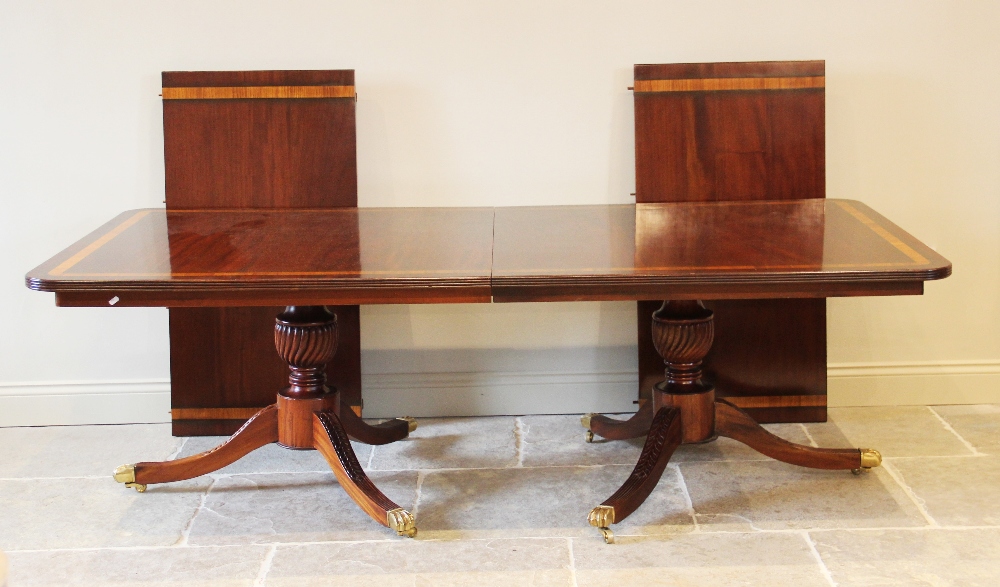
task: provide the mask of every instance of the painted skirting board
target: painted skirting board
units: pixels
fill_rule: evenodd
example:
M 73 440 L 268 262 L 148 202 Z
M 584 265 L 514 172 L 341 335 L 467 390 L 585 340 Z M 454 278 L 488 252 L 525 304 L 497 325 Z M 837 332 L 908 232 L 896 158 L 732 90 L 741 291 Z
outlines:
M 580 413 L 591 411 L 610 413 L 632 411 L 637 374 L 629 372 L 595 373 L 480 373 L 365 374 L 365 417 L 380 418 L 400 415 L 431 416 Z M 829 407 L 893 405 L 920 405 L 1000 403 L 1000 361 L 956 361 L 884 364 L 836 364 L 829 367 Z M 0 426 L 20 426 L 168 422 L 170 405 L 169 379 L 136 381 L 0 383 Z

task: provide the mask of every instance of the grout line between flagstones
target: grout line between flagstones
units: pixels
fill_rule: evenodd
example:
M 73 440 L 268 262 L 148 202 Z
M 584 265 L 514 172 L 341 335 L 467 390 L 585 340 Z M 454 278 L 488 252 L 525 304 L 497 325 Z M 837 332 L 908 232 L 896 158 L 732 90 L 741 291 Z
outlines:
M 569 569 L 572 587 L 578 587 L 578 584 L 576 575 L 575 556 L 573 544 L 573 538 L 570 537 L 566 539 L 567 541 L 569 560 Z
M 929 411 L 940 421 L 943 427 L 957 437 L 974 455 L 978 456 L 982 455 L 974 445 L 958 433 L 945 418 L 940 415 L 932 406 L 926 406 Z
M 216 479 L 213 478 L 201 496 L 199 504 L 182 531 L 179 539 L 174 546 L 187 546 L 189 541 L 189 537 L 195 521 L 198 515 L 203 509 L 207 501 L 208 495 L 215 483 Z
M 820 569 L 821 573 L 827 581 L 831 587 L 838 587 L 832 576 L 832 574 L 826 565 L 816 547 L 815 543 L 807 530 L 800 533 L 808 546 Z
M 256 577 L 253 584 L 253 587 L 264 587 L 266 580 L 266 578 L 270 571 L 277 548 L 279 544 L 275 543 L 270 545 L 270 546 L 262 561 Z
M 938 523 L 930 514 L 926 508 L 926 502 L 916 494 L 910 486 L 906 484 L 900 472 L 893 466 L 891 462 L 883 461 L 882 467 L 904 492 L 910 499 L 927 522 L 929 527 L 941 527 Z
M 695 527 L 693 532 L 700 532 L 701 529 L 697 513 L 693 505 L 693 500 L 691 496 L 679 464 L 667 464 L 675 469 L 676 474 L 684 499 L 689 511 L 689 514 Z
M 804 423 L 798 423 L 798 424 L 802 430 L 811 446 L 815 448 L 819 448 L 818 444 L 813 437 Z

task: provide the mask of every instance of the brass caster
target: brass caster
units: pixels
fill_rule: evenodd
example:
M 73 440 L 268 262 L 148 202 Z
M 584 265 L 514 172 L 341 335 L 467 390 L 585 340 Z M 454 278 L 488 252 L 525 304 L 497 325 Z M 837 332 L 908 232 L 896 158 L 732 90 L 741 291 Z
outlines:
M 877 450 L 871 449 L 859 449 L 860 455 L 860 461 L 861 467 L 852 469 L 852 473 L 855 475 L 859 475 L 873 468 L 881 465 L 882 459 L 881 455 Z
M 588 515 L 588 523 L 592 526 L 599 528 L 607 528 L 615 522 L 615 512 L 614 507 L 605 505 L 599 505 L 592 509 Z
M 396 531 L 397 535 L 412 538 L 416 536 L 417 532 L 413 515 L 404 509 L 400 508 L 396 508 L 387 512 L 387 526 L 391 529 Z
M 134 488 L 137 492 L 142 493 L 146 491 L 148 485 L 135 482 L 135 470 L 133 464 L 126 464 L 116 468 L 113 474 L 113 477 L 117 482 L 124 483 L 126 488 Z
M 594 434 L 591 430 L 587 430 L 585 436 L 585 441 L 588 443 L 592 443 L 594 439 Z
M 133 464 L 125 464 L 116 468 L 113 474 L 113 478 L 117 482 L 126 484 L 135 482 L 135 473 Z
M 877 450 L 864 448 L 859 450 L 861 458 L 861 468 L 868 469 L 880 466 L 882 461 L 881 455 Z
M 602 534 L 605 544 L 614 544 L 615 542 L 614 533 L 610 529 L 605 527 L 598 528 Z
M 408 433 L 414 432 L 418 427 L 418 422 L 413 417 L 409 416 L 402 417 L 395 418 L 404 421 L 408 423 Z
M 615 522 L 615 511 L 613 506 L 599 505 L 591 510 L 588 516 L 588 522 L 590 525 L 598 528 L 602 535 L 606 544 L 614 544 L 614 534 L 608 527 Z

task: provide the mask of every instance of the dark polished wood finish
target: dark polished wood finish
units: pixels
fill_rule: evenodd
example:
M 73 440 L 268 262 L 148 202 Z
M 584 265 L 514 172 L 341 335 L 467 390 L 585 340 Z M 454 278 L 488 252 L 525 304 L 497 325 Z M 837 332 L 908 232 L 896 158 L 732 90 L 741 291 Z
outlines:
M 619 489 L 590 514 L 588 520 L 590 524 L 605 529 L 611 524 L 621 522 L 637 509 L 651 493 L 656 486 L 672 454 L 682 443 L 682 418 L 680 410 L 665 407 L 659 409 L 652 420 L 648 435 L 637 463 L 629 477 Z
M 207 474 L 229 465 L 258 448 L 277 441 L 278 437 L 278 409 L 274 404 L 264 408 L 252 417 L 225 442 L 217 447 L 205 452 L 172 461 L 156 462 L 141 462 L 134 465 L 136 482 L 145 485 L 185 480 Z
M 329 463 L 343 489 L 359 507 L 382 525 L 390 527 L 401 535 L 412 536 L 416 534 L 413 517 L 385 496 L 364 473 L 352 448 L 348 434 L 338 418 L 338 413 L 353 413 L 343 407 L 338 393 L 326 386 L 325 365 L 334 355 L 337 347 L 337 318 L 324 306 L 288 306 L 275 320 L 274 343 L 279 355 L 289 367 L 288 385 L 277 394 L 277 403 L 261 410 L 228 440 L 215 449 L 174 461 L 139 463 L 133 466 L 132 484 L 138 484 L 141 491 L 149 484 L 177 481 L 209 473 L 234 462 L 257 448 L 273 442 L 290 449 L 318 449 Z M 365 430 L 366 425 L 358 420 L 353 424 L 362 436 L 384 433 L 384 429 Z
M 771 62 L 638 65 L 634 69 L 636 201 L 642 203 L 663 202 L 825 198 L 825 62 Z M 705 360 L 706 377 L 723 397 L 753 397 L 756 406 L 749 411 L 760 421 L 826 421 L 826 311 L 823 299 L 752 299 L 711 301 L 706 305 L 720 316 L 715 346 Z M 639 398 L 647 398 L 659 374 L 659 361 L 648 332 L 649 317 L 660 301 L 638 303 Z M 807 402 L 823 397 L 821 405 L 802 406 L 804 396 Z
M 725 401 L 718 401 L 715 406 L 715 431 L 717 435 L 734 439 L 773 459 L 795 465 L 821 469 L 857 469 L 861 466 L 859 449 L 831 449 L 810 447 L 792 443 L 774 435 L 761 427 L 754 419 L 745 412 Z
M 635 65 L 636 189 L 637 202 L 760 200 L 819 198 L 825 197 L 825 103 L 823 86 L 751 90 L 643 91 L 649 80 L 692 80 L 750 78 L 824 78 L 826 69 L 823 61 L 781 62 Z
M 341 424 L 346 432 L 351 438 L 364 443 L 374 445 L 382 445 L 406 438 L 411 430 L 412 423 L 405 418 L 397 418 L 376 424 L 369 424 L 365 422 L 352 410 L 339 410 L 338 414 Z
M 820 449 L 791 443 L 768 432 L 746 413 L 730 403 L 716 400 L 713 386 L 702 378 L 702 362 L 713 344 L 714 316 L 700 301 L 668 300 L 652 316 L 653 343 L 665 366 L 665 379 L 652 387 L 652 405 L 656 415 L 649 426 L 646 444 L 632 475 L 618 491 L 591 512 L 587 521 L 603 530 L 606 542 L 614 541 L 608 525 L 620 522 L 638 508 L 656 485 L 673 451 L 682 443 L 697 443 L 714 440 L 718 435 L 733 438 L 770 457 L 795 465 L 824 469 L 851 469 L 860 471 L 864 467 L 877 466 L 881 461 L 865 463 L 860 449 Z M 644 419 L 639 412 L 628 421 L 616 422 L 595 414 L 584 418 L 583 423 L 588 429 L 587 441 L 607 430 L 617 438 L 629 437 L 624 432 L 633 432 Z M 595 430 L 593 422 L 600 424 Z
M 184 211 L 138 210 L 123 214 L 100 230 L 29 275 L 29 287 L 57 293 L 57 304 L 107 306 L 114 297 L 116 306 L 269 306 L 280 300 L 300 305 L 321 305 L 367 303 L 432 303 L 489 302 L 493 210 L 486 208 L 368 208 L 358 209 L 259 211 Z
M 652 400 L 640 400 L 639 408 L 632 416 L 625 420 L 618 420 L 599 414 L 589 414 L 583 418 L 584 426 L 594 434 L 609 440 L 624 440 L 648 435 L 654 414 Z M 592 438 L 588 436 L 588 441 Z
M 355 101 L 353 94 L 343 98 L 301 99 L 241 99 L 163 100 L 166 205 L 171 209 L 241 208 L 320 208 L 357 205 L 357 182 Z M 223 87 L 354 86 L 354 70 L 316 71 L 162 72 L 163 88 L 202 87 Z
M 354 71 L 350 70 L 292 71 L 164 72 L 162 78 L 165 172 L 165 202 L 168 209 L 357 207 L 357 193 Z M 276 300 L 273 307 L 170 308 L 171 380 L 172 407 L 199 418 L 173 418 L 174 435 L 232 434 L 246 419 L 221 418 L 235 408 L 259 408 L 273 402 L 273 392 L 287 376 L 285 365 L 275 356 L 269 335 L 274 317 L 288 300 Z M 328 376 L 347 403 L 361 410 L 360 331 L 358 306 L 338 306 L 341 347 L 328 368 Z M 337 99 L 299 99 L 299 96 L 322 95 Z M 281 98 L 247 99 L 239 96 L 270 96 Z M 215 99 L 175 99 L 201 95 Z
M 923 281 L 947 277 L 952 269 L 948 261 L 865 205 L 851 200 L 779 201 L 502 208 L 496 209 L 493 272 L 493 298 L 499 302 L 575 300 L 696 299 L 726 299 L 921 294 Z
M 320 412 L 313 415 L 315 447 L 324 456 L 337 478 L 339 484 L 358 506 L 376 521 L 384 526 L 389 526 L 392 519 L 390 512 L 397 512 L 403 509 L 381 492 L 367 476 L 359 463 L 344 429 L 336 414 L 329 412 Z M 412 518 L 408 512 L 403 512 L 409 519 L 411 527 L 407 529 L 393 528 L 401 535 L 412 537 L 416 534 L 416 528 L 412 524 Z
M 258 307 L 192 308 L 174 308 L 170 309 L 171 363 L 171 380 L 173 411 L 173 435 L 232 435 L 252 413 L 274 402 L 274 390 L 287 385 L 288 367 L 275 352 L 273 341 L 274 317 L 284 308 L 277 306 Z M 360 411 L 361 400 L 359 307 L 355 305 L 330 307 L 338 317 L 338 348 L 326 371 L 329 385 L 338 390 L 344 403 Z

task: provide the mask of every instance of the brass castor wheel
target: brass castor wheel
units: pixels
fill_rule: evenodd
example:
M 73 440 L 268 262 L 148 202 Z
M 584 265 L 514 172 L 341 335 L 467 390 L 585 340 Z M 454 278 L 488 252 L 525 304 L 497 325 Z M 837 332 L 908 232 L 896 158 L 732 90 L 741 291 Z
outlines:
M 877 450 L 865 448 L 867 449 L 859 449 L 860 455 L 860 461 L 861 467 L 859 468 L 852 469 L 852 473 L 855 475 L 859 475 L 864 472 L 868 471 L 873 468 L 881 465 L 882 459 L 881 455 Z
M 605 544 L 615 544 L 615 539 L 613 531 L 606 527 L 604 528 L 598 528 L 602 534 Z

